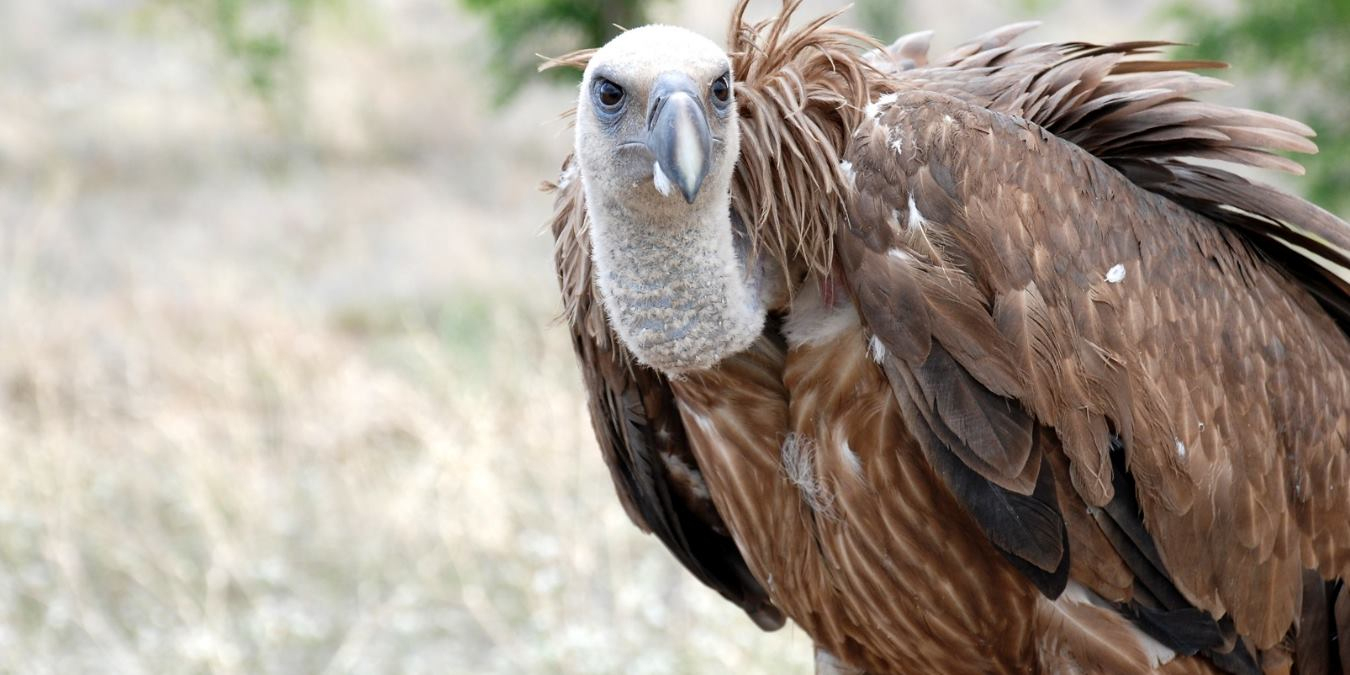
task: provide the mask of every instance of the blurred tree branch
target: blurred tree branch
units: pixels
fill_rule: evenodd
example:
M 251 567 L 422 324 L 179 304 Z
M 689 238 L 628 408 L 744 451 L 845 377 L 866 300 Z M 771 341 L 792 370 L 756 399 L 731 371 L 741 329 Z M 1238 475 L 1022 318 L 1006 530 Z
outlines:
M 1187 56 L 1228 61 L 1259 93 L 1259 107 L 1302 120 L 1318 132 L 1319 155 L 1294 157 L 1308 168 L 1308 177 L 1297 183 L 1313 201 L 1334 212 L 1350 215 L 1350 132 L 1350 68 L 1350 0 L 1237 0 L 1235 11 L 1220 12 L 1192 5 L 1175 4 L 1170 13 L 1186 27 L 1192 45 Z

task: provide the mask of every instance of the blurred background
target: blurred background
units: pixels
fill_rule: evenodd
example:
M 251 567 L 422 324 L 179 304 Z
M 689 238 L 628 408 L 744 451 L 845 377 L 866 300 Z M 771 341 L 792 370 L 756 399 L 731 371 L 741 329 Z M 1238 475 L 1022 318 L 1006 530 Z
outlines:
M 571 140 L 560 114 L 571 105 L 574 78 L 534 75 L 538 58 L 601 42 L 620 26 L 656 20 L 690 26 L 721 40 L 732 0 L 0 0 L 0 671 L 31 673 L 809 673 L 810 641 L 792 628 L 768 635 L 680 570 L 659 543 L 633 528 L 619 506 L 593 440 L 568 339 L 554 320 L 560 308 L 544 225 L 551 202 L 536 186 L 554 177 Z M 1005 22 L 1042 18 L 1033 40 L 1166 38 L 1194 42 L 1188 53 L 1232 61 L 1230 99 L 1303 119 L 1319 130 L 1323 152 L 1291 186 L 1341 214 L 1349 213 L 1350 0 L 1230 0 L 1208 4 L 1090 0 L 863 0 L 841 20 L 886 37 L 933 27 L 937 52 Z M 831 2 L 809 0 L 802 18 L 836 8 Z M 778 4 L 761 0 L 749 16 L 766 17 Z

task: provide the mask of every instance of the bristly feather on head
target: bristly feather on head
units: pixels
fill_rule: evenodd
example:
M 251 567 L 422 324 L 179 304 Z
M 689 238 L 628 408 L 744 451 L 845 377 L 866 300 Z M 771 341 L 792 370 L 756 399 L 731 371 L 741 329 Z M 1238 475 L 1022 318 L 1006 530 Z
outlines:
M 848 183 L 840 168 L 840 159 L 848 149 L 849 133 L 861 122 L 870 101 L 895 89 L 894 81 L 879 74 L 863 53 L 883 45 L 855 30 L 826 25 L 846 10 L 829 13 L 793 30 L 789 23 L 803 0 L 787 0 L 777 16 L 751 25 L 743 19 L 749 0 L 739 0 L 732 14 L 726 46 L 732 63 L 741 138 L 740 154 L 732 185 L 732 208 L 748 229 L 753 251 L 766 253 L 778 262 L 790 290 L 801 280 L 790 277 L 805 271 L 823 277 L 829 274 L 833 256 L 833 235 L 846 219 L 842 189 Z M 547 61 L 539 69 L 559 67 L 585 68 L 596 49 L 585 49 Z M 780 161 L 778 154 L 786 149 L 796 161 Z M 557 205 L 558 210 L 570 211 L 581 205 Z M 576 190 L 573 198 L 580 203 L 583 194 Z

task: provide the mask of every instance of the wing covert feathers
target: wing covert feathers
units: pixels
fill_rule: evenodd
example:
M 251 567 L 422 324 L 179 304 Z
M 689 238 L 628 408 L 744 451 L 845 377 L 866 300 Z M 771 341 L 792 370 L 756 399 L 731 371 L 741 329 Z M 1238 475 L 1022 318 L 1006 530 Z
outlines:
M 1021 393 L 1009 363 L 1009 350 L 999 348 L 992 318 L 980 305 L 966 306 L 935 274 L 929 277 L 905 264 L 888 265 L 889 253 L 872 249 L 846 234 L 839 239 L 840 261 L 846 270 L 864 270 L 884 275 L 889 285 L 851 275 L 859 312 L 886 348 L 882 361 L 912 434 L 919 440 L 931 464 L 996 547 L 1050 598 L 1063 591 L 1070 565 L 1065 524 L 1055 497 L 1055 478 L 1037 444 L 1038 430 L 1035 421 L 1013 397 Z M 964 364 L 948 350 L 962 354 Z M 971 371 L 979 370 L 983 382 Z
M 1228 82 L 1189 71 L 1227 67 L 1218 62 L 1164 60 L 1156 53 L 1171 42 L 1129 42 L 1106 45 L 1071 42 L 1008 46 L 1011 41 L 1036 25 L 1025 23 L 1003 27 L 966 43 L 924 67 L 906 70 L 892 65 L 899 56 L 894 47 L 868 55 L 884 71 L 917 89 L 941 92 L 993 111 L 1021 117 L 1098 157 L 1141 186 L 1238 230 L 1257 242 L 1297 246 L 1317 255 L 1277 263 L 1300 279 L 1333 286 L 1341 302 L 1331 302 L 1329 310 L 1343 322 L 1350 319 L 1344 299 L 1350 292 L 1344 278 L 1327 269 L 1350 267 L 1350 227 L 1323 209 L 1268 185 L 1252 182 L 1220 166 L 1195 164 L 1187 159 L 1212 160 L 1302 174 L 1302 166 L 1274 152 L 1316 153 L 1313 130 L 1300 122 L 1268 113 L 1194 100 L 1194 95 L 1230 86 Z M 907 61 L 928 63 L 925 39 L 923 53 L 916 53 L 917 44 L 907 43 Z
M 1139 189 L 1099 159 L 1024 119 L 1001 115 L 940 93 L 901 92 L 856 134 L 847 158 L 856 173 L 857 192 L 849 204 L 849 226 L 838 235 L 841 261 L 865 326 L 891 350 L 884 365 L 940 473 L 944 451 L 990 484 L 1015 488 L 1028 427 L 1022 420 L 1051 427 L 1068 458 L 1074 497 L 1108 515 L 1107 538 L 1133 551 L 1122 553 L 1136 580 L 1132 591 L 1152 599 L 1140 614 L 1199 612 L 1230 620 L 1260 650 L 1282 639 L 1299 612 L 1302 569 L 1312 567 L 1328 579 L 1350 572 L 1349 447 L 1350 343 L 1296 276 L 1282 273 L 1239 232 Z M 1120 488 L 1109 440 L 1118 436 L 1143 518 L 1109 518 Z

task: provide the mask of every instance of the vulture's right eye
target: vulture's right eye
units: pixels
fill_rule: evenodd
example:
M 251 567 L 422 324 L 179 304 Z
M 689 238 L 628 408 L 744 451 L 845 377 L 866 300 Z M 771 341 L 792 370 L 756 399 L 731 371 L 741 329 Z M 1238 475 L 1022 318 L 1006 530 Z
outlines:
M 625 93 L 622 87 L 607 79 L 599 78 L 595 86 L 596 98 L 601 108 L 604 112 L 611 113 L 617 112 L 623 102 Z
M 715 80 L 711 86 L 711 93 L 714 99 L 719 105 L 723 105 L 729 102 L 731 91 L 731 86 L 729 80 L 729 74 L 724 74 Z

